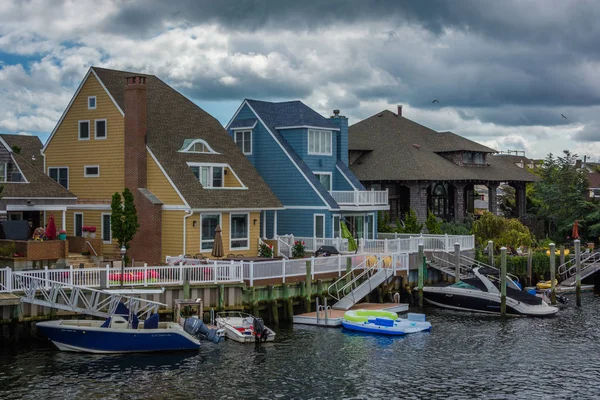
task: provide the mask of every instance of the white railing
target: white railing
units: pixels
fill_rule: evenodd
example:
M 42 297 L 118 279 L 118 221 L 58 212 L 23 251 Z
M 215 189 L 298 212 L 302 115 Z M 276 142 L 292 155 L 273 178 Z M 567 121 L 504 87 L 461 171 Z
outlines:
M 291 238 L 294 242 L 297 241 L 303 242 L 306 251 L 313 252 L 317 251 L 320 247 L 325 246 L 332 246 L 336 248 L 339 252 L 348 252 L 348 240 L 341 238 L 327 238 L 305 237 L 299 237 L 290 235 L 286 238 Z
M 378 205 L 388 205 L 388 191 L 365 191 L 331 191 L 329 192 L 338 205 L 351 205 L 355 206 Z

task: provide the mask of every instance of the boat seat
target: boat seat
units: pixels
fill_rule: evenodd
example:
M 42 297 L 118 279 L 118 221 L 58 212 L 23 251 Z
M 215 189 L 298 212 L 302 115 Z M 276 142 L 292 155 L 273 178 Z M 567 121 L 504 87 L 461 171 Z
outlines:
M 110 326 L 111 318 L 112 317 L 108 317 L 100 327 L 103 328 L 108 328 Z
M 144 325 L 144 329 L 158 329 L 159 321 L 159 315 L 155 313 L 156 314 L 153 314 L 145 320 Z

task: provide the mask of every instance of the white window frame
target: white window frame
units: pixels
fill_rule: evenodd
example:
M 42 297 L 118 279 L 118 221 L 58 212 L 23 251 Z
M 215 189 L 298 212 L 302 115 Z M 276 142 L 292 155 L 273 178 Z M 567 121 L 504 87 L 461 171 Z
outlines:
M 229 248 L 230 252 L 234 251 L 242 251 L 250 249 L 250 212 L 243 212 L 235 213 L 231 212 L 233 213 L 229 213 Z M 246 215 L 247 219 L 247 243 L 248 243 L 247 247 L 240 247 L 232 248 L 232 240 L 243 240 L 243 238 L 238 238 L 232 239 L 232 217 L 235 215 Z
M 221 163 L 205 163 L 191 162 L 187 162 L 187 164 L 190 168 L 193 167 L 200 167 L 199 175 L 198 180 L 201 184 L 201 167 L 223 167 L 223 187 L 217 187 L 209 186 L 210 187 L 201 186 L 205 189 L 216 190 L 247 190 L 247 187 L 241 180 L 229 164 Z M 241 185 L 240 187 L 225 187 L 225 169 L 228 169 L 230 173 L 232 173 L 235 178 Z M 211 170 L 211 177 L 212 175 L 212 168 Z
M 222 213 L 218 212 L 206 212 L 200 214 L 200 253 L 208 253 L 212 252 L 212 247 L 209 249 L 203 249 L 202 245 L 204 241 L 205 242 L 212 242 L 214 248 L 214 239 L 208 240 L 203 240 L 202 236 L 203 230 L 202 221 L 204 216 L 211 216 L 218 215 L 219 220 L 218 225 L 222 227 Z
M 253 134 L 252 130 L 234 130 L 234 140 L 236 144 L 241 150 L 244 155 L 252 155 L 253 149 Z M 249 133 L 250 137 L 250 149 L 247 153 L 244 148 L 245 140 L 244 135 Z M 242 134 L 242 140 L 241 149 L 237 140 L 237 136 L 238 134 Z
M 103 140 L 107 139 L 108 132 L 107 119 L 98 119 L 94 120 L 94 139 L 97 140 Z M 105 135 L 102 137 L 98 137 L 97 134 L 98 130 L 97 127 L 97 123 L 102 121 L 104 122 L 105 128 Z
M 182 152 L 200 154 L 221 154 L 217 152 L 204 140 L 202 139 L 194 139 L 187 147 L 179 151 Z M 196 143 L 200 143 L 206 146 L 206 148 L 210 151 L 206 152 L 202 152 L 192 151 L 191 150 Z
M 50 170 L 55 169 L 59 170 L 62 169 L 66 169 L 67 171 L 67 185 L 66 189 L 68 190 L 70 185 L 70 174 L 69 167 L 67 166 L 55 166 L 51 167 L 48 167 L 47 173 L 50 178 Z M 59 180 L 55 181 L 60 185 L 60 181 L 58 172 L 57 175 L 57 179 Z
M 110 220 L 111 216 L 111 213 L 101 213 L 101 237 L 103 241 L 104 244 L 111 244 L 112 242 L 112 221 Z M 104 241 L 104 219 L 105 215 L 109 217 L 109 226 L 110 224 L 109 234 L 110 240 L 106 241 L 105 239 Z
M 8 176 L 8 171 L 7 173 L 8 167 L 8 163 L 6 162 L 4 163 L 0 163 L 0 165 L 4 165 L 4 176 L 2 177 L 0 177 L 0 179 L 3 179 L 0 182 L 5 183 L 7 182 Z
M 325 238 L 326 236 L 326 225 L 325 218 L 326 218 L 325 214 L 314 214 L 313 217 L 313 237 L 318 238 Z M 322 217 L 323 223 L 323 236 L 321 237 L 317 237 L 316 231 L 317 225 L 317 217 Z
M 82 141 L 89 140 L 90 140 L 91 134 L 91 129 L 90 120 L 79 120 L 78 123 L 78 140 Z M 88 137 L 86 138 L 82 138 L 81 135 L 82 131 L 81 130 L 81 124 L 83 123 L 87 123 L 88 125 Z
M 333 214 L 335 215 L 332 215 L 332 238 L 336 238 L 335 233 L 335 229 L 336 224 L 335 222 L 337 218 L 338 220 L 338 224 L 337 222 L 339 234 L 338 238 L 341 238 L 341 215 L 337 214 Z
M 100 166 L 98 165 L 84 165 L 84 177 L 89 178 L 96 178 L 100 177 Z M 96 168 L 98 169 L 98 173 L 96 174 L 88 174 L 87 169 L 88 168 Z
M 97 97 L 95 96 L 88 96 L 87 101 L 88 110 L 93 110 L 97 109 Z M 92 107 L 90 107 L 90 99 L 94 99 L 94 106 Z
M 81 215 L 81 219 L 82 223 L 81 222 L 82 228 L 82 236 L 80 237 L 83 237 L 83 226 L 85 226 L 84 217 L 84 213 L 82 212 L 75 212 L 73 215 L 73 224 L 74 222 L 73 229 L 73 236 L 77 236 L 76 233 L 77 233 L 76 231 L 77 215 Z
M 333 154 L 332 141 L 333 135 L 331 130 L 327 130 L 308 129 L 307 141 L 308 147 L 307 147 L 309 155 L 326 155 L 330 156 Z M 326 134 L 329 136 L 329 152 L 324 152 L 324 150 L 320 149 L 321 143 L 321 135 Z M 319 149 L 315 151 L 311 151 L 310 145 L 310 141 L 311 133 L 315 133 L 319 139 L 317 145 Z
M 318 175 L 329 175 L 329 179 L 330 187 L 326 190 L 328 191 L 332 191 L 333 189 L 333 180 L 332 182 L 333 177 L 331 172 L 321 172 L 315 171 L 317 172 L 313 172 L 321 184 L 323 184 L 321 183 L 319 178 Z

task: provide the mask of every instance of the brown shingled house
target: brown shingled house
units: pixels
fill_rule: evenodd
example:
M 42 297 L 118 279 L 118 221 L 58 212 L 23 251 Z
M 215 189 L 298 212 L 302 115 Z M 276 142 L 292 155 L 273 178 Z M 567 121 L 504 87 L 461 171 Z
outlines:
M 111 196 L 127 187 L 134 193 L 140 228 L 133 241 L 128 255 L 136 260 L 151 263 L 164 262 L 164 256 L 186 254 L 210 257 L 217 224 L 221 227 L 225 255 L 257 256 L 262 211 L 283 208 L 280 202 L 217 120 L 156 76 L 91 67 L 43 149 L 46 173 L 78 196 L 77 204 L 69 207 L 66 216 L 67 229 L 75 236 L 82 236 L 82 225 L 95 225 L 104 244 L 104 254 L 114 252 L 115 241 L 111 235 Z
M 420 221 L 427 219 L 427 210 L 431 210 L 436 216 L 448 221 L 463 221 L 466 212 L 473 212 L 476 195 L 475 185 L 486 185 L 489 189 L 489 211 L 497 212 L 497 189 L 500 183 L 507 183 L 516 188 L 518 217 L 525 215 L 525 184 L 537 180 L 528 170 L 522 160 L 516 160 L 516 156 L 494 155 L 497 151 L 450 132 L 438 132 L 403 117 L 400 105 L 397 114 L 386 110 L 349 127 L 349 154 L 350 168 L 366 188 L 377 190 L 389 189 L 390 213 L 391 220 L 401 219 L 410 208 L 415 210 Z

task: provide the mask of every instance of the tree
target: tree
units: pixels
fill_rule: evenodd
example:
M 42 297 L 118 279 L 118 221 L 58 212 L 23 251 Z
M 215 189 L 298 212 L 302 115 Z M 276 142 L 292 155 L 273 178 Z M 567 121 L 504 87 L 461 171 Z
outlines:
M 473 232 L 479 245 L 485 246 L 489 240 L 493 241 L 496 248 L 504 246 L 514 249 L 520 246 L 531 246 L 534 241 L 533 236 L 527 227 L 521 223 L 518 219 L 509 219 L 486 212 L 478 220 L 473 223 Z
M 112 237 L 118 241 L 119 247 L 125 246 L 127 250 L 129 247 L 129 243 L 133 238 L 139 227 L 137 216 L 137 212 L 134 203 L 134 194 L 127 188 L 125 188 L 122 195 L 117 192 L 113 194 L 111 205 L 111 227 Z
M 410 208 L 408 213 L 407 213 L 403 222 L 399 220 L 397 222 L 397 233 L 410 233 L 412 234 L 417 233 L 421 233 L 423 226 L 423 224 L 418 223 L 417 213 L 411 208 Z
M 428 213 L 428 217 L 425 223 L 426 226 L 429 234 L 442 234 L 441 221 L 429 210 Z
M 502 215 L 507 218 L 511 218 L 514 214 L 514 210 L 516 209 L 516 192 L 515 188 L 507 184 L 502 184 L 500 187 L 501 191 L 498 195 L 498 205 Z

